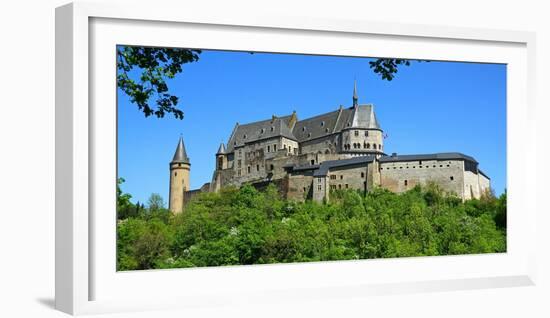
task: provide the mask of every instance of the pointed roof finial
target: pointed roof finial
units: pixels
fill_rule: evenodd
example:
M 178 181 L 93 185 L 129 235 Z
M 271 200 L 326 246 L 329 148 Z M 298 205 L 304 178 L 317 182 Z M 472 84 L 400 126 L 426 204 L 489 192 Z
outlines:
M 353 105 L 354 107 L 358 106 L 358 102 L 357 89 L 356 82 L 357 84 L 356 80 L 354 80 L 354 84 L 353 97 Z
M 189 159 L 186 153 L 185 147 L 183 141 L 183 137 L 181 134 L 179 140 L 175 153 L 171 162 L 174 163 L 190 163 Z

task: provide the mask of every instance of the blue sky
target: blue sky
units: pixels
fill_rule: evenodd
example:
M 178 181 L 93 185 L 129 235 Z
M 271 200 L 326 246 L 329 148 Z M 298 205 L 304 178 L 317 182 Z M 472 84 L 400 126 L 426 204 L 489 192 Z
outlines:
M 118 92 L 118 174 L 126 180 L 122 187 L 123 191 L 132 194 L 132 201 L 146 202 L 151 193 L 159 193 L 167 203 L 169 180 L 168 164 L 174 153 L 180 134 L 184 137 L 185 146 L 191 161 L 191 186 L 196 189 L 211 180 L 215 162 L 214 155 L 220 143 L 227 141 L 236 122 L 243 123 L 270 118 L 272 114 L 285 115 L 296 109 L 299 119 L 335 110 L 341 105 L 350 106 L 352 101 L 353 80 L 357 80 L 359 103 L 373 103 L 379 122 L 388 137 L 385 141 L 385 153 L 414 154 L 445 152 L 461 152 L 477 159 L 480 169 L 491 177 L 491 184 L 498 196 L 506 189 L 506 66 L 501 64 L 462 63 L 454 62 L 414 62 L 408 67 L 401 67 L 395 79 L 389 82 L 381 79 L 370 70 L 367 58 L 298 55 L 217 51 L 203 51 L 198 62 L 184 65 L 184 71 L 168 82 L 171 93 L 180 97 L 178 107 L 185 112 L 184 120 L 177 120 L 170 114 L 161 119 L 144 116 L 122 91 Z

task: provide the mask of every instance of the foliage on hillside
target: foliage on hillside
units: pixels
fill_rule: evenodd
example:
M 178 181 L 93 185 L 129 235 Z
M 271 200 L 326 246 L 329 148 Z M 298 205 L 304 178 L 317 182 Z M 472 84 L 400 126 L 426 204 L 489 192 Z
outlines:
M 397 194 L 378 188 L 364 196 L 353 190 L 332 192 L 330 203 L 322 204 L 313 202 L 297 203 L 281 199 L 275 187 L 271 186 L 261 193 L 250 186 L 223 189 L 220 193 L 202 193 L 187 205 L 184 212 L 175 216 L 159 205 L 148 207 L 130 203 L 130 196 L 119 191 L 117 239 L 117 270 L 276 263 L 360 259 L 502 252 L 506 251 L 506 193 L 499 198 L 488 194 L 479 200 L 464 201 L 445 194 L 435 186 L 431 185 L 423 188 L 417 187 L 405 193 Z

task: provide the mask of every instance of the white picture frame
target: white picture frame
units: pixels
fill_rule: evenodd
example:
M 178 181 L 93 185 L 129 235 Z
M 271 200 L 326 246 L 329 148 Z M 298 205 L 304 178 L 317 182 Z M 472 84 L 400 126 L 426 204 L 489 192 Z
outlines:
M 312 299 L 329 299 L 362 295 L 375 295 L 427 291 L 439 291 L 531 285 L 535 283 L 535 221 L 538 212 L 534 193 L 525 190 L 527 185 L 536 183 L 536 165 L 523 165 L 520 156 L 536 156 L 536 131 L 534 106 L 535 34 L 527 32 L 489 30 L 344 20 L 316 19 L 301 19 L 284 16 L 213 15 L 209 12 L 189 10 L 188 4 L 172 7 L 117 6 L 114 2 L 107 4 L 74 3 L 56 9 L 56 309 L 73 314 L 81 314 L 218 304 L 234 304 L 244 299 L 248 302 L 281 302 Z M 508 71 L 508 252 L 503 254 L 352 261 L 342 262 L 246 266 L 118 273 L 114 266 L 114 219 L 92 213 L 99 206 L 108 208 L 114 197 L 113 161 L 116 150 L 113 133 L 114 121 L 114 63 L 108 67 L 109 54 L 114 54 L 113 43 L 170 46 L 230 49 L 282 50 L 289 52 L 360 55 L 357 43 L 382 44 L 383 48 L 369 50 L 369 56 L 389 56 L 387 52 L 398 52 L 399 57 L 508 63 Z M 177 42 L 182 27 L 190 42 Z M 160 293 L 158 286 L 168 286 L 170 281 L 187 288 L 166 287 Z M 150 291 L 141 297 L 135 292 L 137 287 Z M 326 46 L 327 40 L 339 44 L 338 49 Z M 111 233 L 98 238 L 96 232 Z M 311 44 L 303 47 L 304 39 Z M 105 107 L 92 107 L 99 103 Z

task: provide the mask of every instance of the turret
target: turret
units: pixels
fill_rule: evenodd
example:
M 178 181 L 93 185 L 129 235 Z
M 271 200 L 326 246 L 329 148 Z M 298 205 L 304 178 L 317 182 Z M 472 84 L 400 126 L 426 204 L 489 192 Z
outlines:
M 223 141 L 220 145 L 216 154 L 216 169 L 218 170 L 222 170 L 227 169 L 227 160 L 226 149 L 224 144 Z
M 190 189 L 190 168 L 191 164 L 186 152 L 182 137 L 180 137 L 175 153 L 172 160 L 169 165 L 170 169 L 170 180 L 169 203 L 169 209 L 174 213 L 179 213 L 183 211 L 185 196 L 185 192 Z

